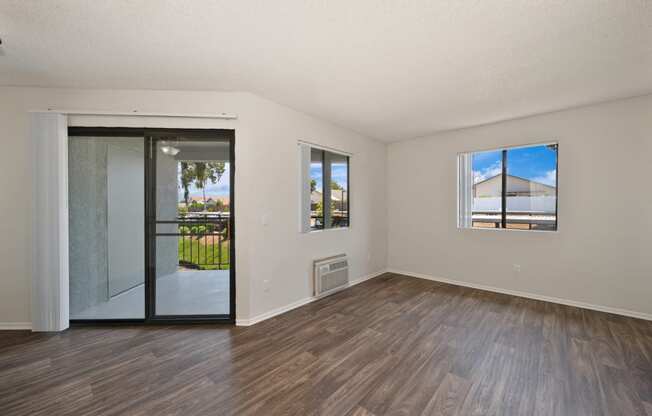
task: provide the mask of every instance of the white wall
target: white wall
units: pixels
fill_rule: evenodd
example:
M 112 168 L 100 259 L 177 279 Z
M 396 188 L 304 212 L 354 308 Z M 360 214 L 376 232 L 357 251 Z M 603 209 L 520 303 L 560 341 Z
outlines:
M 128 233 L 132 230 L 143 230 L 145 225 L 144 213 L 142 208 L 144 204 L 144 147 L 142 141 L 135 142 L 130 137 L 124 141 L 113 139 L 107 147 L 106 199 L 107 249 L 107 262 L 108 270 L 107 275 L 109 296 L 114 296 L 143 283 L 145 272 L 144 249 L 145 240 L 143 232 Z M 178 245 L 174 253 L 177 257 Z M 107 297 L 101 301 L 108 301 Z
M 390 144 L 388 151 L 389 229 L 388 268 L 503 289 L 652 314 L 652 194 L 650 190 L 652 161 L 652 96 L 642 97 L 439 134 L 431 137 Z M 490 149 L 502 146 L 554 141 L 559 141 L 559 232 L 539 232 L 476 230 L 457 230 L 456 225 L 456 156 L 458 152 Z M 513 264 L 522 265 L 520 274 L 513 271 Z
M 652 162 L 652 96 L 643 97 L 436 135 L 432 137 L 385 145 L 247 93 L 82 90 L 2 87 L 0 93 L 0 138 L 4 148 L 0 155 L 0 188 L 2 192 L 0 231 L 0 324 L 30 322 L 31 164 L 27 110 L 48 108 L 183 113 L 235 113 L 240 117 L 236 121 L 114 118 L 109 122 L 126 126 L 235 128 L 236 134 L 237 319 L 249 319 L 310 296 L 310 266 L 312 258 L 347 252 L 352 256 L 352 276 L 356 278 L 382 270 L 386 264 L 398 270 L 652 314 L 652 193 L 648 192 Z M 559 141 L 559 233 L 456 229 L 456 154 L 460 152 L 553 140 Z M 302 139 L 351 152 L 352 229 L 298 234 L 298 189 L 296 141 Z M 514 263 L 522 265 L 520 275 L 512 271 Z M 85 118 L 88 125 L 108 122 Z M 262 225 L 263 214 L 270 220 L 267 226 Z M 264 280 L 269 280 L 269 292 L 265 292 Z
M 3 196 L 0 208 L 0 323 L 22 324 L 30 321 L 31 185 L 32 158 L 28 138 L 28 110 L 57 109 L 158 112 L 169 113 L 235 113 L 239 120 L 111 118 L 108 123 L 127 126 L 233 128 L 236 132 L 236 181 L 235 196 L 237 268 L 237 318 L 245 320 L 305 298 L 311 295 L 310 270 L 312 259 L 345 252 L 351 256 L 352 278 L 362 277 L 384 269 L 387 256 L 386 245 L 385 185 L 386 145 L 250 94 L 210 92 L 81 90 L 1 87 L 0 95 L 0 138 L 4 148 L 0 155 L 0 187 Z M 298 233 L 298 164 L 297 142 L 299 138 L 353 153 L 351 161 L 351 229 L 328 231 L 303 235 Z M 107 119 L 95 120 L 84 118 L 86 124 L 107 124 Z M 262 226 L 262 216 L 268 217 L 268 226 Z M 269 281 L 267 292 L 263 283 Z

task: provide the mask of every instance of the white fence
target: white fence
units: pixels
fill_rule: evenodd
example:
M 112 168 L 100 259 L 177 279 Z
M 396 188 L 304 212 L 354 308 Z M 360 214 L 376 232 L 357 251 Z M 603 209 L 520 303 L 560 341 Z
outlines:
M 507 211 L 512 212 L 541 213 L 547 213 L 554 214 L 556 211 L 556 197 L 552 196 L 538 196 L 534 197 L 520 196 L 514 197 L 507 197 Z M 477 197 L 473 199 L 473 205 L 472 210 L 475 212 L 501 212 L 501 197 L 487 197 L 479 198 Z

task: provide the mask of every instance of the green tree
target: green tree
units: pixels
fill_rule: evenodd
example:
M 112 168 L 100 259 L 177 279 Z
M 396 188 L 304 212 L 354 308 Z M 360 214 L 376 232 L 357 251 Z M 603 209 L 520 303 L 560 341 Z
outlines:
M 213 184 L 218 183 L 225 171 L 225 162 L 194 162 L 194 182 L 196 187 L 202 190 L 202 195 L 205 208 L 206 206 L 206 195 L 205 188 L 209 180 Z
M 189 196 L 190 192 L 189 189 L 191 185 L 195 178 L 194 167 L 191 163 L 182 160 L 181 165 L 181 178 L 180 176 L 181 185 L 184 191 L 184 198 L 185 206 L 188 207 L 189 205 Z
M 334 190 L 342 190 L 343 188 L 335 181 L 331 181 L 331 189 Z
M 317 183 L 315 179 L 311 179 L 310 184 L 310 189 L 311 193 L 315 191 L 316 189 Z
M 225 171 L 225 162 L 213 162 L 209 164 L 214 170 L 217 180 L 217 182 L 219 182 Z
M 322 217 L 323 219 L 323 203 L 320 201 L 315 204 L 315 213 L 317 217 Z

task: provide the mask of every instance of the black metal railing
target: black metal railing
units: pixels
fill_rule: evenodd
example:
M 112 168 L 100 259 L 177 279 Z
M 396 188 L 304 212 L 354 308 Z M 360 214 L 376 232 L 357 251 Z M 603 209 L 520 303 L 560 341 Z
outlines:
M 180 217 L 178 226 L 179 234 L 178 260 L 181 267 L 196 269 L 229 269 L 230 261 L 230 254 L 231 234 L 229 217 L 225 216 L 194 213 Z

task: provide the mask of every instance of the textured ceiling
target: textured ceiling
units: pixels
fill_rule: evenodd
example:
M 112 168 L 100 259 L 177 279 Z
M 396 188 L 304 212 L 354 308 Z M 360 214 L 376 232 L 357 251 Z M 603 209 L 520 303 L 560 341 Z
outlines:
M 248 91 L 385 141 L 405 139 L 440 131 L 534 114 L 583 104 L 652 92 L 652 0 L 514 0 L 384 1 L 380 0 L 180 1 L 145 0 L 63 1 L 0 0 L 0 85 L 64 86 L 69 87 Z

